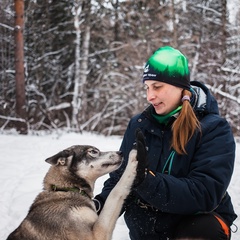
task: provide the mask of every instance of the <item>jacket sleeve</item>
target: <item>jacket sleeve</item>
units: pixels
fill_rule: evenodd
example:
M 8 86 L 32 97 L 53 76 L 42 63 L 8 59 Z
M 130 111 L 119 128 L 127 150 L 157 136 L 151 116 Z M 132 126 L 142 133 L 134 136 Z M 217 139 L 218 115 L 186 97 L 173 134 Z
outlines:
M 189 173 L 186 177 L 178 178 L 173 176 L 160 173 L 155 173 L 155 176 L 148 174 L 146 178 L 135 190 L 140 197 L 148 203 L 164 212 L 167 212 L 179 214 L 193 214 L 201 212 L 209 212 L 214 210 L 220 203 L 226 192 L 228 186 L 230 182 L 233 170 L 235 155 L 235 142 L 229 125 L 225 119 L 223 119 L 216 115 L 211 115 L 211 117 L 207 116 L 204 119 L 202 123 L 202 129 L 199 143 L 195 148 L 195 152 L 191 161 Z

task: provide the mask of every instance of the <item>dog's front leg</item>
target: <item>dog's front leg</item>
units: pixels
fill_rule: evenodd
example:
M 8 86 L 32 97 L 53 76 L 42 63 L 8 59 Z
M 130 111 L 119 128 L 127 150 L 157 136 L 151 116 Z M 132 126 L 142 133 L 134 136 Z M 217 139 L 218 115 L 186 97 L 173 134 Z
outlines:
M 131 190 L 137 172 L 136 171 L 138 163 L 136 158 L 137 152 L 134 148 L 130 153 L 127 166 L 122 176 L 116 185 L 112 190 L 108 197 L 102 210 L 97 221 L 94 225 L 93 229 L 95 240 L 109 240 L 112 238 L 112 234 L 118 218 L 123 206 L 124 202 Z

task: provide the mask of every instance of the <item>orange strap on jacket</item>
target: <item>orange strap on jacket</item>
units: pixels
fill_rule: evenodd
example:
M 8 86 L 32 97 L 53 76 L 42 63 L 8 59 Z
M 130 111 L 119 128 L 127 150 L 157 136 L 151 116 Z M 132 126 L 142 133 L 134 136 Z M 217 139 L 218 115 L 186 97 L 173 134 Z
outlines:
M 218 216 L 214 215 L 216 219 L 217 219 L 221 226 L 224 232 L 228 238 L 229 240 L 230 234 L 230 230 L 226 223 L 220 218 Z

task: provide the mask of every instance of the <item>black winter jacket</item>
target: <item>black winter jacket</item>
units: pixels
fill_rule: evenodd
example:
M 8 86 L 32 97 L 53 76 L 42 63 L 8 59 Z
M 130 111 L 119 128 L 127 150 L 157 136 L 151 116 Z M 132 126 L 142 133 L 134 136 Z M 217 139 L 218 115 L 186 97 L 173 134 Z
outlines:
M 156 175 L 147 174 L 146 179 L 137 187 L 133 191 L 127 202 L 126 207 L 125 219 L 130 231 L 140 231 L 139 236 L 154 231 L 168 235 L 172 228 L 186 215 L 191 215 L 202 213 L 216 212 L 231 226 L 237 216 L 234 212 L 230 197 L 227 192 L 233 171 L 235 155 L 235 144 L 232 132 L 229 125 L 225 119 L 219 116 L 217 102 L 204 85 L 198 82 L 190 82 L 196 96 L 190 100 L 201 124 L 201 132 L 196 132 L 186 146 L 187 155 L 180 155 L 171 149 L 171 141 L 172 135 L 171 126 L 174 119 L 167 126 L 159 124 L 152 116 L 153 107 L 149 106 L 143 113 L 137 115 L 131 119 L 124 136 L 120 150 L 124 153 L 124 164 L 116 171 L 110 174 L 110 178 L 105 183 L 102 192 L 99 196 L 101 199 L 105 200 L 111 190 L 115 185 L 125 168 L 129 153 L 133 147 L 135 140 L 135 129 L 140 128 L 145 135 L 148 152 L 148 168 Z

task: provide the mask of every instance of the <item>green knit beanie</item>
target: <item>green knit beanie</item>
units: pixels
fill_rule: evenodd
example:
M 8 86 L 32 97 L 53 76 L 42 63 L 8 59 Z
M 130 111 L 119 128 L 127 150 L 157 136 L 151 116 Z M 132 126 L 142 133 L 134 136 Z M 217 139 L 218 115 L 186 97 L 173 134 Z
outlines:
M 145 65 L 143 76 L 143 83 L 147 80 L 153 80 L 167 83 L 184 89 L 190 90 L 190 75 L 188 67 L 188 60 L 180 51 L 169 46 L 165 46 L 160 48 L 150 57 Z

